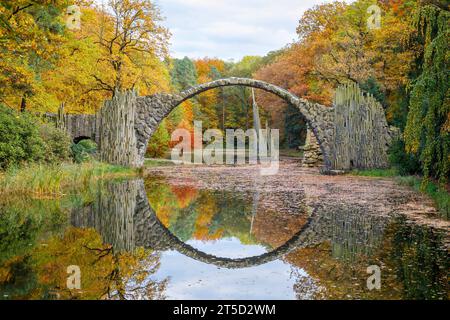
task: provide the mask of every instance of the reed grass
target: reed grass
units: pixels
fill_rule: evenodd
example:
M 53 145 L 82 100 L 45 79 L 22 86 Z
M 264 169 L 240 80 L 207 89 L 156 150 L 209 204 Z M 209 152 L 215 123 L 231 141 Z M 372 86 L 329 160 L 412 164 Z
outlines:
M 8 194 L 19 195 L 28 195 L 41 198 L 49 197 L 50 198 L 63 196 L 69 193 L 73 190 L 80 190 L 88 188 L 96 181 L 102 179 L 126 177 L 137 175 L 137 171 L 133 169 L 96 162 L 90 162 L 81 164 L 61 164 L 55 165 L 33 164 L 18 168 L 11 168 L 4 172 L 0 172 L 0 195 L 4 196 Z

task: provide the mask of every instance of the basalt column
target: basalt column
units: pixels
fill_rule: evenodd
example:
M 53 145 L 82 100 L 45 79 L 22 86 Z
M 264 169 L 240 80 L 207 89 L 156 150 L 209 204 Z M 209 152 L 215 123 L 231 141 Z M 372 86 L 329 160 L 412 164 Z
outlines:
M 391 142 L 391 138 L 389 129 L 383 109 L 380 103 L 375 100 L 373 96 L 363 93 L 357 84 L 348 84 L 337 89 L 334 104 L 334 141 L 332 157 L 332 168 L 338 170 L 384 168 L 388 166 L 388 162 L 387 149 Z
M 132 91 L 124 93 L 116 92 L 112 100 L 106 101 L 99 113 L 100 124 L 99 125 L 100 137 L 99 141 L 100 157 L 102 161 L 112 164 L 134 167 L 139 167 L 137 147 L 137 141 L 135 129 L 136 103 L 136 93 Z

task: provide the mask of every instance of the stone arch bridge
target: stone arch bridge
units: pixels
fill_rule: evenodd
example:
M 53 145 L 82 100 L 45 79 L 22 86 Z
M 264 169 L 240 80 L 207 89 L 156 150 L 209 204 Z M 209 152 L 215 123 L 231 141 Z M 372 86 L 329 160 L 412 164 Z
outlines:
M 333 107 L 328 107 L 302 99 L 279 87 L 262 81 L 242 78 L 227 78 L 199 85 L 177 94 L 168 94 L 162 93 L 138 98 L 134 92 L 118 93 L 111 100 L 106 102 L 100 111 L 95 115 L 68 115 L 61 112 L 56 116 L 58 126 L 65 128 L 74 140 L 89 137 L 99 144 L 101 160 L 111 163 L 135 167 L 143 166 L 148 143 L 162 121 L 178 106 L 185 101 L 205 91 L 228 86 L 242 86 L 260 89 L 274 94 L 298 109 L 307 122 L 320 147 L 324 160 L 324 172 L 335 170 L 347 170 L 353 168 L 371 168 L 387 166 L 387 148 L 391 139 L 391 133 L 386 121 L 382 107 L 370 96 L 364 95 L 355 84 L 338 89 Z

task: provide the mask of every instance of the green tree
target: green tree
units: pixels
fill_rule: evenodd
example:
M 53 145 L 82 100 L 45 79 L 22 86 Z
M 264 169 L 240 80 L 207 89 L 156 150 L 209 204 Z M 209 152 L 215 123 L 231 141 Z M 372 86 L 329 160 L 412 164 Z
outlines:
M 173 89 L 179 92 L 187 89 L 196 85 L 197 83 L 197 73 L 195 65 L 193 61 L 187 57 L 181 59 L 174 59 L 172 63 L 172 67 L 170 71 L 171 82 Z M 198 107 L 196 100 L 192 100 L 193 104 L 191 105 L 186 104 L 178 107 L 170 114 L 168 121 L 168 128 L 173 129 L 182 122 L 183 119 L 186 118 L 186 109 L 197 109 Z
M 307 129 L 306 120 L 297 108 L 289 104 L 286 109 L 285 122 L 285 144 L 287 148 L 292 149 L 299 149 L 297 148 L 305 143 Z
M 197 73 L 194 62 L 187 57 L 181 59 L 173 59 L 173 67 L 170 73 L 172 82 L 172 84 L 177 91 L 182 91 L 197 84 Z
M 425 179 L 432 177 L 439 179 L 443 183 L 447 182 L 450 169 L 450 101 L 448 68 L 449 64 L 448 45 L 450 12 L 433 5 L 428 5 L 418 9 L 415 19 L 415 26 L 417 30 L 417 37 L 415 41 L 424 48 L 418 58 L 417 65 L 419 69 L 418 77 L 412 81 L 410 104 L 410 109 L 404 134 L 407 152 L 415 154 L 419 156 Z
M 246 129 L 253 127 L 252 107 L 253 108 L 251 93 L 250 89 L 243 87 L 230 87 L 225 91 L 225 95 L 227 114 L 225 125 L 226 128 L 237 129 L 237 128 Z M 263 58 L 256 56 L 245 56 L 242 60 L 230 66 L 226 76 L 248 78 L 253 78 L 253 74 L 262 66 Z M 264 123 L 266 118 L 262 113 L 261 118 L 262 123 Z M 264 110 L 260 109 L 260 112 L 264 113 Z
M 364 91 L 370 94 L 379 102 L 384 106 L 386 106 L 386 98 L 385 94 L 382 90 L 382 89 L 380 85 L 375 78 L 371 76 L 364 83 L 360 84 L 360 88 Z

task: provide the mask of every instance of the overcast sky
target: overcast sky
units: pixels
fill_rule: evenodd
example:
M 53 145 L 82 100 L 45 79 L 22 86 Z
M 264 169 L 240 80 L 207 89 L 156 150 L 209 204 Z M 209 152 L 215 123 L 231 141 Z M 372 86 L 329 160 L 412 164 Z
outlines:
M 165 18 L 164 25 L 169 28 L 172 34 L 171 43 L 171 55 L 178 58 L 186 56 L 193 58 L 216 57 L 226 60 L 232 59 L 239 60 L 246 55 L 264 55 L 270 51 L 279 49 L 297 38 L 295 31 L 300 17 L 305 10 L 319 4 L 331 1 L 321 0 L 156 0 Z

